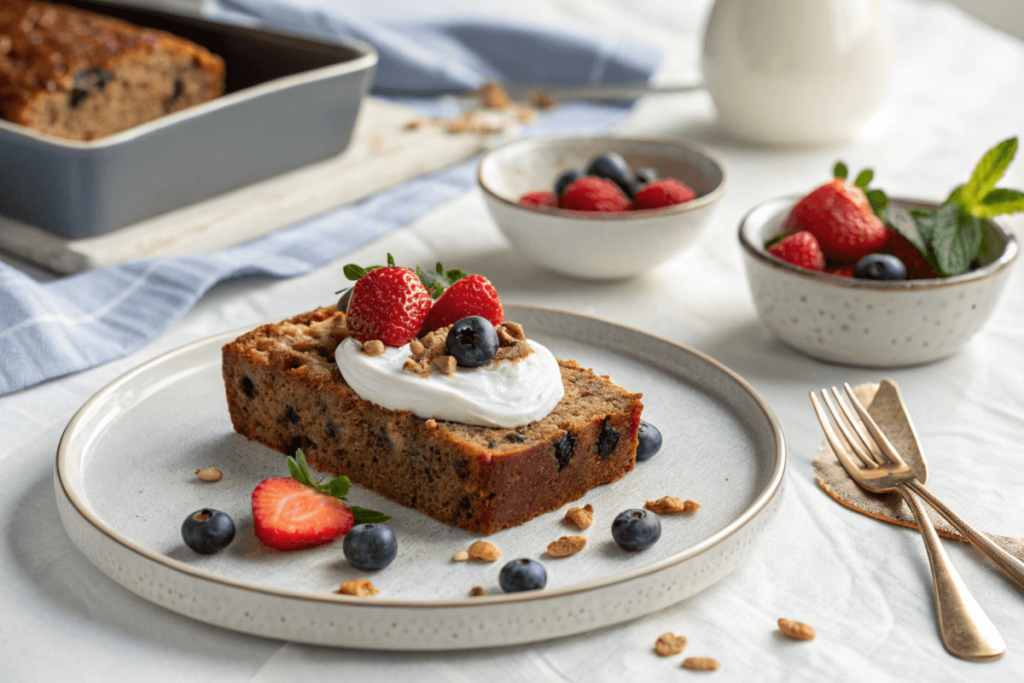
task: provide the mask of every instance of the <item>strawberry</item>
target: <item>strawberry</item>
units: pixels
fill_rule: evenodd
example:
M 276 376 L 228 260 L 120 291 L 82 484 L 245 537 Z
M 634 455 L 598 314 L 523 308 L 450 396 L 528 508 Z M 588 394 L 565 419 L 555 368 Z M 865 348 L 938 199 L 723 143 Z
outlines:
M 393 258 L 388 253 L 388 267 L 375 266 L 365 269 L 353 264 L 347 265 L 344 270 L 347 277 L 356 281 L 348 304 L 348 315 L 347 324 L 350 335 L 361 342 L 380 339 L 386 346 L 401 347 L 414 338 L 422 326 L 431 308 L 431 296 L 413 270 L 395 266 Z
M 801 231 L 787 236 L 768 247 L 767 252 L 782 260 L 802 268 L 821 272 L 825 267 L 825 260 L 820 247 L 814 236 L 809 231 Z
M 688 202 L 695 198 L 695 193 L 689 186 L 673 178 L 666 178 L 650 182 L 637 191 L 634 197 L 633 209 L 656 209 Z
M 496 326 L 504 322 L 504 311 L 495 287 L 483 275 L 467 275 L 456 280 L 440 296 L 431 309 L 420 332 L 421 336 L 435 330 L 452 324 L 468 316 L 481 316 Z
M 917 247 L 905 237 L 894 230 L 890 230 L 888 241 L 879 252 L 896 256 L 906 265 L 908 279 L 927 279 L 940 277 Z
M 838 260 L 855 261 L 882 248 L 888 239 L 888 232 L 884 224 L 874 213 L 865 192 L 859 187 L 838 177 L 809 193 L 795 205 L 786 220 L 784 230 L 791 233 L 805 230 L 814 235 L 826 257 Z
M 288 550 L 312 547 L 329 542 L 348 532 L 356 522 L 383 522 L 390 518 L 379 513 L 356 507 L 350 508 L 343 502 L 351 484 L 346 476 L 339 477 L 322 486 L 312 481 L 303 454 L 300 448 L 294 458 L 287 458 L 292 478 L 273 478 L 262 481 L 252 493 L 252 506 L 255 534 L 264 545 L 281 550 Z
M 828 262 L 823 272 L 826 274 L 842 277 L 854 278 L 854 265 L 840 262 Z
M 590 176 L 585 176 L 575 181 L 568 186 L 562 195 L 561 208 L 571 210 L 601 212 L 610 212 L 627 211 L 632 208 L 632 204 L 615 183 L 607 179 Z
M 559 198 L 557 194 L 553 192 L 541 191 L 527 193 L 521 196 L 518 203 L 523 206 L 545 206 L 557 208 L 559 204 Z

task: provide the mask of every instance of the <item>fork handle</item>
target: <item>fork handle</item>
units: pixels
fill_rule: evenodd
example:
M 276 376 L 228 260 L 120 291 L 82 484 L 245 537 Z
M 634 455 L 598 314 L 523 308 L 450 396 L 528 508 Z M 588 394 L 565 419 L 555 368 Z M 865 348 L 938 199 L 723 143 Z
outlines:
M 925 544 L 933 578 L 937 614 L 942 641 L 947 650 L 954 656 L 971 661 L 988 661 L 999 658 L 1005 651 L 1005 643 L 994 625 L 970 593 L 946 554 L 932 523 L 918 497 L 905 485 L 900 485 L 895 490 L 901 494 L 913 513 Z
M 909 488 L 922 497 L 968 540 L 972 543 L 1004 572 L 1019 588 L 1024 589 L 1024 564 L 993 542 L 987 535 L 971 526 L 951 509 L 923 486 L 920 482 L 915 481 L 907 484 Z

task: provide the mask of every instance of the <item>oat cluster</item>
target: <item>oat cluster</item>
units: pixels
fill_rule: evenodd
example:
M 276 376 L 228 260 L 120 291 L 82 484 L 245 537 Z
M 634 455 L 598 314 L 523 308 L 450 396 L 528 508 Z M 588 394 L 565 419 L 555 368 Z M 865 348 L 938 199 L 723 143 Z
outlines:
M 195 471 L 195 474 L 200 480 L 208 482 L 216 482 L 222 480 L 222 471 L 216 468 L 206 467 L 205 468 L 201 468 Z
M 385 351 L 385 346 L 383 342 L 379 340 L 369 340 L 361 344 L 361 352 L 371 357 L 382 355 Z
M 584 548 L 586 544 L 586 538 L 577 534 L 572 536 L 564 536 L 548 545 L 547 550 L 548 555 L 557 558 L 566 557 L 576 554 Z
M 380 591 L 367 579 L 354 579 L 342 583 L 340 587 L 335 593 L 338 594 L 351 595 L 359 597 L 371 597 L 377 595 Z
M 507 117 L 510 115 L 520 122 L 526 124 L 533 121 L 538 110 L 549 110 L 557 105 L 557 99 L 535 90 L 529 92 L 525 103 L 518 105 L 501 85 L 489 80 L 475 92 L 480 110 L 486 110 L 490 116 L 483 116 L 479 110 L 470 110 L 451 118 L 415 119 L 406 124 L 406 129 L 411 131 L 420 130 L 428 126 L 440 127 L 452 134 L 491 134 L 505 131 L 509 122 Z
M 681 653 L 687 644 L 687 640 L 685 636 L 677 636 L 672 632 L 667 632 L 659 636 L 655 644 L 655 651 L 659 656 L 666 657 L 675 655 Z
M 657 514 L 692 513 L 701 507 L 701 505 L 691 500 L 684 501 L 680 498 L 666 496 L 654 501 L 645 501 L 644 508 Z
M 565 519 L 574 524 L 581 530 L 588 528 L 593 524 L 593 517 L 594 509 L 592 505 L 586 504 L 583 508 L 577 507 L 572 507 L 566 512 Z
M 435 371 L 451 376 L 457 368 L 457 360 L 446 352 L 446 344 L 447 338 L 451 325 L 431 332 L 419 339 L 415 339 L 410 342 L 411 355 L 404 363 L 403 370 L 428 378 Z M 524 359 L 534 352 L 527 341 L 522 326 L 517 323 L 506 321 L 497 326 L 496 330 L 499 341 L 499 349 L 489 368 L 506 361 L 514 363 Z
M 780 618 L 777 623 L 780 632 L 791 639 L 800 640 L 811 640 L 816 637 L 816 633 L 813 627 L 801 622 Z

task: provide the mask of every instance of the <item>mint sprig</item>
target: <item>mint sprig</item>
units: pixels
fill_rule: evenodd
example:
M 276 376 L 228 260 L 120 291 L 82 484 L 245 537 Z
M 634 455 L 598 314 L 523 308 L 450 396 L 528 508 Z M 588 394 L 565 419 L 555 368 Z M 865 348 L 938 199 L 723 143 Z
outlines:
M 345 501 L 351 486 L 350 480 L 345 476 L 340 476 L 324 484 L 319 484 L 313 481 L 306 463 L 305 457 L 301 449 L 296 449 L 296 457 L 288 457 L 287 462 L 292 478 L 301 483 L 312 487 L 326 494 Z M 348 506 L 353 514 L 356 523 L 380 523 L 388 521 L 390 517 L 382 513 L 355 506 Z
M 435 300 L 441 296 L 447 288 L 451 287 L 456 282 L 462 278 L 467 277 L 467 273 L 459 269 L 451 269 L 445 270 L 441 262 L 437 262 L 436 266 L 434 271 L 426 271 L 417 266 L 415 271 L 421 282 Z
M 985 239 L 984 220 L 999 215 L 1024 211 L 1024 193 L 1016 190 L 995 187 L 1014 158 L 1018 144 L 1015 137 L 1001 142 L 987 152 L 976 166 L 968 182 L 954 189 L 946 201 L 936 210 L 907 210 L 889 211 L 885 218 L 894 229 L 914 244 L 940 276 L 948 277 L 965 272 L 982 249 Z

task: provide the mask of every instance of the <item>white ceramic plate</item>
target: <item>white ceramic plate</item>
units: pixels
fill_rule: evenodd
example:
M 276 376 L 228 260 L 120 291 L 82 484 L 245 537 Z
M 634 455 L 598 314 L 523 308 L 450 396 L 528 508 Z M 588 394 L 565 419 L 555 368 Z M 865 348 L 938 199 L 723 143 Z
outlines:
M 628 620 L 671 605 L 713 584 L 747 557 L 779 506 L 786 457 L 782 430 L 769 408 L 744 380 L 705 355 L 644 333 L 591 318 L 535 308 L 507 306 L 506 316 L 523 324 L 529 336 L 549 346 L 558 357 L 571 357 L 644 397 L 644 419 L 659 427 L 665 437 L 662 451 L 616 483 L 595 488 L 577 504 L 592 503 L 596 523 L 583 533 L 563 522 L 564 508 L 489 537 L 503 552 L 496 563 L 451 562 L 452 555 L 479 538 L 353 486 L 350 503 L 390 513 L 400 552 L 391 566 L 369 574 L 355 570 L 344 560 L 340 540 L 311 550 L 280 552 L 263 547 L 253 535 L 249 495 L 261 479 L 288 475 L 283 455 L 234 434 L 227 412 L 220 366 L 220 347 L 238 334 L 231 333 L 200 341 L 158 357 L 114 381 L 86 403 L 70 423 L 59 445 L 55 483 L 62 522 L 73 541 L 105 574 L 145 599 L 202 621 L 263 636 L 312 643 L 375 649 L 455 649 L 524 643 L 572 634 Z M 610 525 L 617 513 L 665 495 L 694 499 L 704 506 L 694 514 L 662 517 L 663 535 L 654 547 L 634 554 L 622 550 L 611 540 Z M 188 514 L 205 506 L 220 509 L 234 517 L 238 534 L 229 548 L 214 556 L 198 556 L 182 544 L 179 527 Z M 502 594 L 496 578 L 504 561 L 528 556 L 544 563 L 549 581 L 545 590 L 509 595 Z M 588 537 L 587 548 L 573 557 L 554 559 L 544 554 L 547 543 L 576 532 Z M 343 580 L 366 576 L 382 591 L 375 599 L 333 594 Z M 221 468 L 225 477 L 218 483 L 203 483 L 192 473 L 206 466 Z M 483 586 L 485 597 L 468 598 L 472 586 Z

